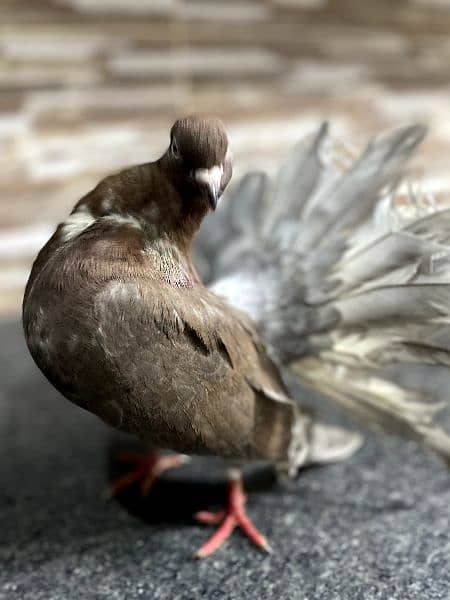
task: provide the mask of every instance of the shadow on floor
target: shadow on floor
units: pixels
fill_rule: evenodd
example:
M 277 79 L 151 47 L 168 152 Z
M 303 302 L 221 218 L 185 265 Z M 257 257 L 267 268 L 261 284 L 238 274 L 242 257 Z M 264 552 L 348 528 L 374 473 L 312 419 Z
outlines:
M 134 484 L 117 495 L 116 499 L 130 513 L 148 523 L 192 522 L 193 515 L 198 511 L 218 506 L 223 507 L 226 501 L 227 474 L 225 461 L 211 457 L 192 457 L 188 464 L 163 474 L 155 484 L 147 497 L 143 497 L 138 483 Z M 254 463 L 243 467 L 244 484 L 247 492 L 266 491 L 276 484 L 276 474 L 273 468 L 266 463 Z M 126 466 L 118 460 L 122 452 L 142 452 L 142 446 L 130 440 L 125 440 L 120 436 L 113 436 L 108 452 L 109 480 L 111 481 L 127 472 Z

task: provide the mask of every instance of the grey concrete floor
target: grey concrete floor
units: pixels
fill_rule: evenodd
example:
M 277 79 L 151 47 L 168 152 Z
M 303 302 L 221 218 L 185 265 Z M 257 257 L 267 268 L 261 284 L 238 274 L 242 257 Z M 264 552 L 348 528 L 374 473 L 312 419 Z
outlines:
M 99 420 L 71 405 L 49 386 L 28 357 L 18 323 L 5 321 L 0 325 L 2 382 L 0 404 L 1 476 L 0 499 L 0 599 L 38 600 L 112 598 L 190 599 L 194 598 L 321 599 L 378 599 L 419 600 L 449 599 L 450 590 L 450 475 L 444 463 L 415 444 L 388 436 L 368 434 L 365 446 L 353 459 L 339 465 L 305 470 L 295 482 L 272 484 L 260 479 L 267 489 L 250 494 L 248 510 L 257 525 L 267 534 L 275 551 L 271 556 L 260 554 L 238 533 L 212 558 L 199 562 L 192 558 L 193 551 L 204 541 L 210 532 L 189 520 L 189 510 L 195 505 L 216 503 L 224 492 L 220 484 L 214 485 L 217 469 L 213 462 L 197 463 L 186 473 L 173 474 L 155 490 L 154 499 L 140 504 L 132 497 L 106 503 L 100 496 L 107 483 L 111 468 L 110 457 L 126 440 L 119 438 Z M 197 482 L 198 469 L 204 474 Z M 435 385 L 445 386 L 444 378 Z

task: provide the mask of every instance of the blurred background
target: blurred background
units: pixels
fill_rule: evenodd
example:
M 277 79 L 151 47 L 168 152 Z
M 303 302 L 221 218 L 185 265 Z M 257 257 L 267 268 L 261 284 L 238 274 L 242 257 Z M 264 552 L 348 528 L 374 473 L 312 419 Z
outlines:
M 377 130 L 419 119 L 429 124 L 431 132 L 415 162 L 426 172 L 426 187 L 436 192 L 450 189 L 450 174 L 446 166 L 450 152 L 449 94 L 450 90 L 450 3 L 446 0 L 222 0 L 1 0 L 0 13 L 0 315 L 18 315 L 24 285 L 33 256 L 71 206 L 104 175 L 129 164 L 155 159 L 168 143 L 168 127 L 176 117 L 190 111 L 205 111 L 221 115 L 230 129 L 237 176 L 250 167 L 272 168 L 297 138 L 313 130 L 323 118 L 332 121 L 332 134 L 358 148 Z
M 427 122 L 431 131 L 414 160 L 414 172 L 425 180 L 423 186 L 445 202 L 450 185 L 450 0 L 0 0 L 0 442 L 0 600 L 66 600 L 70 598 L 213 598 L 268 599 L 317 598 L 434 600 L 448 597 L 450 552 L 450 483 L 447 466 L 414 443 L 382 435 L 367 434 L 365 447 L 347 463 L 306 471 L 288 488 L 280 486 L 250 498 L 250 513 L 277 550 L 271 557 L 258 556 L 238 534 L 211 562 L 190 561 L 191 552 L 205 540 L 209 532 L 196 526 L 150 524 L 116 502 L 105 503 L 98 497 L 110 478 L 109 470 L 117 451 L 114 434 L 99 420 L 62 399 L 35 367 L 26 349 L 18 318 L 25 284 L 34 255 L 78 199 L 107 174 L 128 165 L 157 158 L 168 145 L 168 128 L 176 117 L 193 110 L 219 114 L 229 127 L 237 177 L 251 167 L 272 169 L 295 142 L 328 118 L 335 138 L 358 150 L 379 130 L 417 120 Z M 448 373 L 432 375 L 436 393 L 448 397 Z M 320 400 L 297 388 L 294 395 L 320 406 Z M 424 374 L 419 370 L 413 374 L 418 386 Z M 209 464 L 201 469 L 202 477 L 209 473 Z M 327 408 L 330 418 L 340 418 Z M 178 496 L 186 498 L 185 486 Z

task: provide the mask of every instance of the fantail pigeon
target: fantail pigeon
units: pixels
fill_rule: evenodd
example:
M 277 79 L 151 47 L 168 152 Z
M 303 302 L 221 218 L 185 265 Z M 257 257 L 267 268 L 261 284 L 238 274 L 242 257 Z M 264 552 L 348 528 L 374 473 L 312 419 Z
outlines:
M 426 132 L 420 125 L 399 129 L 374 140 L 348 171 L 339 167 L 340 154 L 332 151 L 324 124 L 316 134 L 293 149 L 275 180 L 262 173 L 249 173 L 208 220 L 195 248 L 201 264 L 208 266 L 211 286 L 202 285 L 191 256 L 193 240 L 206 214 L 214 209 L 232 174 L 231 157 L 225 126 L 218 119 L 193 115 L 179 120 L 171 128 L 169 148 L 159 160 L 129 168 L 106 178 L 80 200 L 36 258 L 25 293 L 22 318 L 28 347 L 39 368 L 63 395 L 115 427 L 134 434 L 157 446 L 189 454 L 222 455 L 236 466 L 243 460 L 264 459 L 292 477 L 304 463 L 337 460 L 350 455 L 360 444 L 360 436 L 315 423 L 310 413 L 290 398 L 280 370 L 288 366 L 306 384 L 317 388 L 369 422 L 376 421 L 420 438 L 444 455 L 450 456 L 450 437 L 431 420 L 439 405 L 428 403 L 379 371 L 392 362 L 449 365 L 450 249 L 450 210 L 421 214 L 419 205 L 409 202 L 410 218 L 392 205 L 405 162 Z M 200 557 L 212 553 L 238 524 L 262 548 L 270 547 L 246 515 L 239 476 L 232 477 L 228 507 L 219 513 L 200 513 L 203 521 L 221 523 L 217 533 L 197 552 Z M 147 489 L 160 471 L 180 463 L 175 456 L 143 461 L 123 484 L 142 477 Z

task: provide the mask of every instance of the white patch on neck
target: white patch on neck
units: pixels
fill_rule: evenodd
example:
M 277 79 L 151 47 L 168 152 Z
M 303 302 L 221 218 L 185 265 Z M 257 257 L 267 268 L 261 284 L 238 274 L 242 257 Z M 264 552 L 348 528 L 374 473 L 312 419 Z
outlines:
M 138 229 L 142 229 L 141 225 L 138 220 L 138 219 L 134 217 L 129 215 L 119 214 L 110 214 L 100 218 L 110 221 L 114 224 L 121 225 L 128 225 Z
M 96 219 L 89 210 L 83 207 L 83 210 L 72 214 L 62 223 L 60 231 L 61 238 L 63 242 L 69 241 L 76 237 L 94 223 Z
M 94 223 L 100 220 L 116 225 L 127 225 L 141 230 L 141 225 L 137 219 L 129 215 L 115 214 L 98 217 L 94 217 L 87 207 L 83 206 L 76 212 L 72 214 L 62 223 L 60 231 L 61 238 L 63 242 L 68 242 L 80 235 L 84 231 Z

